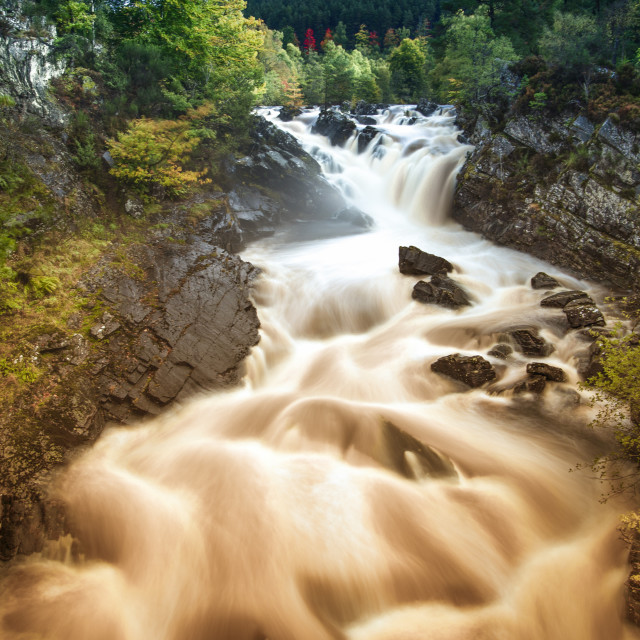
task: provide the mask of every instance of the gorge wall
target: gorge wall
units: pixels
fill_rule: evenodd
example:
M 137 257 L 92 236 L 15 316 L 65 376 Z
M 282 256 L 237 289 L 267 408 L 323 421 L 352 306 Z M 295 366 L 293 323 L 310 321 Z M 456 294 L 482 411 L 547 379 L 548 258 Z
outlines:
M 640 263 L 640 242 L 638 194 L 640 190 L 640 136 L 621 128 L 610 118 L 597 127 L 582 115 L 548 116 L 547 115 L 512 116 L 491 129 L 482 116 L 461 123 L 475 149 L 468 158 L 460 174 L 453 207 L 453 218 L 466 227 L 500 244 L 532 254 L 582 277 L 610 284 L 623 289 L 636 289 Z

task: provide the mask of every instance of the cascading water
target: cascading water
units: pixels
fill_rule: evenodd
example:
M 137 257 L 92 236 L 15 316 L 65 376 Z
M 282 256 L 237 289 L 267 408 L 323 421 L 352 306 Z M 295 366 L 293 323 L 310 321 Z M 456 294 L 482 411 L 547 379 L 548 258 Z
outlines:
M 262 323 L 262 340 L 249 359 L 244 389 L 201 399 L 159 420 L 134 429 L 112 429 L 62 477 L 59 489 L 68 506 L 87 558 L 73 563 L 39 559 L 15 571 L 5 585 L 0 606 L 2 639 L 101 640 L 618 640 L 636 637 L 622 622 L 625 553 L 616 536 L 616 508 L 598 502 L 600 488 L 585 474 L 568 468 L 592 457 L 599 445 L 586 427 L 588 407 L 578 404 L 569 385 L 551 385 L 540 402 L 501 391 L 523 375 L 527 359 L 515 353 L 500 369 L 500 378 L 489 390 L 465 391 L 429 369 L 435 358 L 455 352 L 484 355 L 508 327 L 534 324 L 558 348 L 546 361 L 563 368 L 574 384 L 578 338 L 559 329 L 556 311 L 539 307 L 543 292 L 530 289 L 530 276 L 547 266 L 527 256 L 496 247 L 446 221 L 455 174 L 468 148 L 458 143 L 452 118 L 445 114 L 404 125 L 402 110 L 376 116 L 381 134 L 358 156 L 355 138 L 343 150 L 308 132 L 315 114 L 311 112 L 286 125 L 323 164 L 328 178 L 376 222 L 371 230 L 351 236 L 310 238 L 303 223 L 251 246 L 244 256 L 265 270 L 254 294 Z M 413 244 L 452 261 L 454 279 L 468 291 L 474 304 L 457 312 L 410 300 L 415 278 L 398 274 L 398 246 Z M 589 286 L 556 272 L 563 284 L 574 289 Z

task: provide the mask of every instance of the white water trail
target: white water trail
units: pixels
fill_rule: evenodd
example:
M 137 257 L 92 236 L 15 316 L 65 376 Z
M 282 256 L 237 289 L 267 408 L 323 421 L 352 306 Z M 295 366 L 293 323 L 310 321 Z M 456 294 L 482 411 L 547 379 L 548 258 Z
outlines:
M 254 295 L 262 324 L 262 341 L 249 357 L 245 389 L 201 399 L 171 414 L 136 428 L 112 429 L 62 477 L 58 491 L 68 505 L 86 557 L 71 564 L 40 560 L 24 565 L 5 582 L 0 607 L 2 639 L 99 640 L 620 640 L 637 637 L 622 621 L 625 548 L 617 541 L 615 505 L 599 503 L 600 486 L 585 474 L 568 468 L 590 459 L 602 445 L 586 427 L 588 408 L 577 404 L 570 385 L 550 385 L 540 402 L 499 391 L 523 376 L 527 359 L 515 353 L 504 363 L 494 360 L 501 378 L 490 390 L 464 391 L 428 367 L 437 357 L 455 352 L 484 355 L 509 326 L 535 324 L 558 349 L 545 361 L 564 368 L 573 384 L 577 378 L 573 356 L 582 343 L 575 333 L 564 334 L 559 311 L 539 307 L 543 292 L 531 290 L 529 278 L 543 268 L 571 288 L 585 288 L 598 299 L 602 292 L 530 257 L 492 245 L 447 220 L 455 174 L 468 148 L 458 143 L 452 116 L 439 115 L 410 124 L 400 108 L 377 116 L 381 133 L 361 156 L 353 139 L 343 150 L 310 133 L 313 111 L 286 126 L 324 165 L 327 177 L 376 222 L 370 231 L 341 237 L 308 239 L 313 225 L 302 223 L 255 244 L 243 255 L 264 270 Z M 398 246 L 412 244 L 448 259 L 455 267 L 452 277 L 467 289 L 475 304 L 458 312 L 410 300 L 415 278 L 398 274 Z

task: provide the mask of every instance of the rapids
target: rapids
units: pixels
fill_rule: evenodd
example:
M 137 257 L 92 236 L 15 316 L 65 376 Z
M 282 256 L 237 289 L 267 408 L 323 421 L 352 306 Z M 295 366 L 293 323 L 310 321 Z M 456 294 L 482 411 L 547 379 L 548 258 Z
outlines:
M 334 237 L 331 224 L 301 222 L 249 247 L 243 256 L 264 270 L 253 296 L 262 322 L 261 341 L 248 359 L 244 388 L 199 399 L 161 418 L 134 428 L 112 428 L 61 477 L 55 490 L 67 503 L 84 553 L 72 560 L 62 544 L 16 568 L 4 585 L 0 607 L 0 638 L 8 640 L 503 640 L 619 640 L 637 637 L 622 621 L 626 552 L 615 529 L 620 506 L 598 501 L 602 488 L 585 472 L 568 470 L 596 455 L 603 444 L 586 425 L 590 411 L 584 399 L 578 404 L 574 353 L 583 345 L 574 331 L 564 335 L 557 310 L 542 308 L 529 280 L 538 270 L 548 271 L 569 288 L 584 288 L 601 301 L 604 292 L 530 257 L 490 244 L 447 220 L 455 179 L 469 147 L 459 143 L 453 117 L 446 112 L 410 124 L 400 107 L 375 116 L 381 133 L 359 156 L 355 137 L 343 148 L 330 147 L 325 138 L 310 133 L 315 111 L 280 126 L 293 134 L 321 162 L 327 178 L 375 222 L 371 230 Z M 517 354 L 498 366 L 499 380 L 484 389 L 465 391 L 429 369 L 435 358 L 452 353 L 485 354 L 507 328 L 523 324 L 536 325 L 557 350 L 545 360 L 567 371 L 569 384 L 549 384 L 542 401 L 504 391 L 523 375 L 527 359 Z M 451 276 L 469 292 L 474 304 L 458 312 L 411 301 L 411 288 L 418 279 L 398 273 L 398 246 L 412 244 L 448 259 L 456 267 Z M 277 111 L 265 109 L 261 113 L 275 122 Z

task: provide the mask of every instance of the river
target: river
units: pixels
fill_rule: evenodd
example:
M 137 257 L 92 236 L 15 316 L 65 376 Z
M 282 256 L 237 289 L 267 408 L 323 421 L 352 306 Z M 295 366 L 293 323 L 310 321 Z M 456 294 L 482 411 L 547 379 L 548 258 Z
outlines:
M 58 482 L 83 546 L 83 558 L 34 559 L 13 573 L 0 604 L 2 639 L 13 640 L 575 640 L 627 640 L 638 636 L 623 623 L 623 584 L 627 574 L 626 553 L 616 528 L 620 505 L 600 502 L 602 486 L 576 467 L 600 453 L 604 444 L 587 426 L 591 408 L 576 393 L 576 353 L 586 346 L 575 331 L 566 333 L 560 310 L 539 307 L 546 292 L 532 289 L 529 279 L 543 269 L 567 287 L 584 289 L 600 301 L 604 292 L 533 258 L 495 245 L 461 229 L 448 218 L 455 178 L 469 147 L 458 142 L 453 116 L 447 112 L 410 123 L 400 107 L 376 115 L 380 135 L 359 155 L 355 137 L 342 149 L 309 132 L 317 111 L 280 126 L 294 134 L 322 165 L 328 180 L 374 221 L 371 228 L 336 236 L 346 225 L 301 222 L 251 245 L 242 256 L 264 270 L 253 294 L 262 325 L 260 342 L 249 358 L 243 388 L 204 398 L 140 427 L 110 429 Z M 449 260 L 455 267 L 451 277 L 467 291 L 473 304 L 458 311 L 420 303 L 410 297 L 417 278 L 398 273 L 398 246 L 414 245 Z M 568 383 L 550 383 L 541 399 L 510 391 L 532 359 L 515 352 L 503 361 L 486 356 L 509 328 L 533 324 L 556 349 L 545 361 L 566 371 Z M 450 353 L 485 356 L 497 367 L 498 381 L 471 391 L 429 369 L 433 360 Z M 276 110 L 261 111 L 275 122 Z

